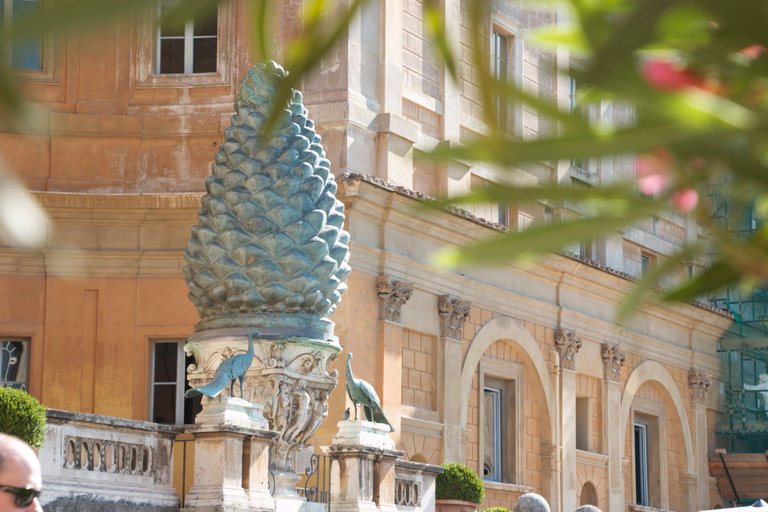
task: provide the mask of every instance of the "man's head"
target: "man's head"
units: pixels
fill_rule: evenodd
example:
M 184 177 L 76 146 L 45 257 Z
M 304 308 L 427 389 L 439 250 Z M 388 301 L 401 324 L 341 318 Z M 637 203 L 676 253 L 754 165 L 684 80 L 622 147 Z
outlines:
M 30 494 L 22 489 L 31 489 L 38 491 L 42 489 L 42 479 L 40 465 L 36 455 L 27 443 L 15 437 L 0 433 L 0 492 L 0 512 L 27 511 L 42 512 L 42 507 L 36 497 L 25 507 L 21 506 L 29 499 Z

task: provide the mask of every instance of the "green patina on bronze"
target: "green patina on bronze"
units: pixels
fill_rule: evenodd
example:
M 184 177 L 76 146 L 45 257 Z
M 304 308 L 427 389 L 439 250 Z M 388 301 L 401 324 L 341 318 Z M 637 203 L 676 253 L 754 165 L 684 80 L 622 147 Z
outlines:
M 255 65 L 241 82 L 235 105 L 236 112 L 225 132 L 226 140 L 216 154 L 213 175 L 206 179 L 206 193 L 184 257 L 187 263 L 183 272 L 190 291 L 189 297 L 196 307 L 202 320 L 196 330 L 227 327 L 262 327 L 293 328 L 327 331 L 324 320 L 335 308 L 347 286 L 343 282 L 350 272 L 348 247 L 349 234 L 343 230 L 343 204 L 335 198 L 337 186 L 319 137 L 302 103 L 302 95 L 296 90 L 289 105 L 274 106 L 275 93 L 286 72 L 273 61 Z M 282 110 L 273 135 L 267 139 L 262 136 L 262 127 L 276 107 Z

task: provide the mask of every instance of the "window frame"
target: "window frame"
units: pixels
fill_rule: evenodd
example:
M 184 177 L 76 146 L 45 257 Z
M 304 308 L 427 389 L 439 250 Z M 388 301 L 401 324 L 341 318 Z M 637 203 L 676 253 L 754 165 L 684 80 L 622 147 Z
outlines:
M 186 377 L 186 354 L 183 349 L 187 340 L 177 339 L 156 339 L 151 341 L 150 376 L 149 388 L 150 387 L 149 400 L 149 421 L 154 423 L 154 414 L 155 390 L 156 386 L 165 386 L 176 385 L 176 404 L 174 413 L 175 419 L 173 424 L 178 425 L 184 425 L 184 417 Z M 170 344 L 175 343 L 177 347 L 176 382 L 165 382 L 159 383 L 155 382 L 156 356 L 156 346 L 160 344 Z
M 499 380 L 503 382 L 505 389 L 500 396 L 501 406 L 500 428 L 501 440 L 499 444 L 501 453 L 501 480 L 486 479 L 482 477 L 483 471 L 485 436 L 483 424 L 479 425 L 478 441 L 479 445 L 478 473 L 485 482 L 519 485 L 524 485 L 525 473 L 524 469 L 525 445 L 524 393 L 525 385 L 523 364 L 499 360 L 493 360 L 483 357 L 479 365 L 479 418 L 485 418 L 485 403 L 484 396 L 486 388 L 497 389 Z M 514 411 L 510 411 L 510 403 Z M 511 439 L 512 445 L 508 444 Z
M 30 380 L 30 368 L 31 360 L 30 356 L 31 350 L 31 338 L 14 336 L 0 336 L 0 343 L 5 342 L 21 342 L 25 347 L 22 354 L 23 359 L 19 369 L 25 379 L 21 380 L 7 381 L 1 377 L 3 368 L 0 368 L 0 387 L 7 387 L 13 384 L 23 383 L 23 387 L 18 389 L 22 389 L 27 392 L 29 392 Z
M 522 65 L 523 59 L 522 44 L 518 44 L 523 33 L 522 26 L 503 16 L 498 11 L 493 11 L 490 17 L 488 47 L 488 60 L 492 77 L 494 68 L 494 59 L 493 36 L 495 31 L 507 37 L 507 53 L 506 74 L 507 81 L 516 87 L 521 87 L 522 81 Z M 520 101 L 505 105 L 507 113 L 507 129 L 502 131 L 515 138 L 522 138 L 522 105 Z
M 636 466 L 634 454 L 635 444 L 635 424 L 642 424 L 646 426 L 647 440 L 648 483 L 647 487 L 648 497 L 648 505 L 636 505 L 662 509 L 669 509 L 668 478 L 667 447 L 666 424 L 666 407 L 664 403 L 657 402 L 637 397 L 633 400 L 630 416 L 631 420 L 630 429 L 632 453 L 631 472 L 631 489 L 633 502 L 637 494 L 636 483 Z
M 54 43 L 55 36 L 44 33 L 39 35 L 39 69 L 33 69 L 12 67 L 12 56 L 13 40 L 9 41 L 4 55 L 0 55 L 0 63 L 14 80 L 35 83 L 57 84 L 59 80 L 57 61 L 56 57 L 57 53 Z M 8 25 L 13 24 L 12 8 L 13 0 L 0 0 L 0 6 L 3 10 L 3 24 Z M 46 8 L 47 0 L 39 0 L 39 7 L 42 11 Z
M 141 14 L 137 16 L 135 32 L 137 36 L 134 41 L 135 47 L 135 89 L 165 88 L 186 88 L 198 86 L 229 86 L 232 82 L 231 72 L 233 64 L 230 57 L 234 23 L 233 21 L 234 9 L 233 2 L 221 2 L 218 7 L 217 44 L 217 65 L 215 73 L 180 74 L 162 74 L 156 73 L 156 60 L 158 53 L 160 27 L 158 23 L 159 10 L 156 5 L 144 9 Z
M 215 75 L 215 72 L 194 73 L 194 43 L 196 39 L 210 39 L 215 38 L 217 41 L 217 58 L 219 49 L 218 46 L 219 43 L 218 30 L 220 12 L 217 6 L 217 34 L 214 36 L 207 35 L 195 36 L 194 31 L 194 19 L 187 19 L 184 25 L 184 36 L 162 36 L 162 26 L 158 23 L 156 29 L 156 33 L 154 59 L 152 65 L 153 74 L 166 76 L 170 75 L 177 76 L 184 76 Z M 160 69 L 161 63 L 162 39 L 180 39 L 184 41 L 184 73 L 161 73 Z M 159 20 L 163 6 L 172 6 L 175 2 L 171 0 L 165 0 L 158 3 L 157 7 L 158 11 L 157 15 Z M 217 70 L 218 68 L 218 57 L 217 59 Z

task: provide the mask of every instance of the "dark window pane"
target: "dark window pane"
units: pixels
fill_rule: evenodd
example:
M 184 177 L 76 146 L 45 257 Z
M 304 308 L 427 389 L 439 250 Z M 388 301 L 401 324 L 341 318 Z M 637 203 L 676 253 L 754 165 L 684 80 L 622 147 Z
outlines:
M 155 358 L 154 383 L 167 382 L 176 382 L 177 358 L 177 343 L 155 343 Z
M 175 9 L 171 6 L 163 6 L 161 9 L 161 18 L 160 22 L 161 26 L 160 29 L 161 37 L 183 37 L 185 34 L 185 26 L 186 22 L 183 20 L 171 20 L 167 19 L 168 15 Z
M 12 67 L 24 69 L 40 69 L 40 33 L 27 33 L 14 38 L 12 45 Z M 39 10 L 39 2 L 36 0 L 13 0 L 13 15 L 14 21 L 18 21 L 28 16 L 36 14 Z
M 184 39 L 161 39 L 160 70 L 160 74 L 184 74 Z
M 194 34 L 196 36 L 213 36 L 217 35 L 218 16 L 216 11 L 212 12 L 205 12 L 195 18 L 193 26 Z
M 217 38 L 202 38 L 194 40 L 194 60 L 193 73 L 212 73 L 216 72 L 217 62 L 216 64 L 217 44 Z
M 175 414 L 176 408 L 176 385 L 165 385 L 163 386 L 154 386 L 153 391 L 153 402 L 152 421 L 157 423 L 176 424 Z
M 16 381 L 19 370 L 23 362 L 24 350 L 24 343 L 20 341 L 2 341 L 2 349 L 0 353 L 0 380 L 7 381 Z

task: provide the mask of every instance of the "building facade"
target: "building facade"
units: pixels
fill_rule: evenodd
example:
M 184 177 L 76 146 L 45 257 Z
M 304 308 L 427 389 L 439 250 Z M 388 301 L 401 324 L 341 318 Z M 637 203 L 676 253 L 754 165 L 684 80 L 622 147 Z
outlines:
M 486 480 L 486 506 L 511 506 L 522 492 L 542 493 L 556 511 L 568 512 L 587 502 L 608 511 L 661 509 L 687 512 L 712 508 L 721 500 L 706 467 L 722 405 L 718 392 L 721 371 L 715 345 L 732 321 L 730 314 L 704 305 L 648 305 L 623 327 L 614 323 L 615 314 L 633 280 L 682 243 L 700 236 L 695 220 L 670 213 L 529 264 L 444 270 L 429 265 L 429 256 L 440 247 L 485 239 L 504 227 L 514 229 L 580 214 L 564 204 L 485 205 L 470 211 L 428 211 L 418 207 L 424 196 L 461 194 L 494 182 L 599 186 L 635 176 L 633 156 L 541 164 L 506 170 L 459 161 L 435 166 L 422 156 L 442 143 L 459 144 L 485 132 L 476 68 L 470 55 L 475 30 L 469 20 L 470 0 L 444 1 L 446 27 L 460 60 L 458 82 L 441 66 L 424 30 L 424 4 L 418 0 L 366 2 L 343 39 L 302 85 L 305 103 L 321 134 L 346 210 L 353 273 L 334 319 L 341 344 L 355 355 L 355 373 L 377 388 L 398 447 L 414 462 L 464 462 Z M 31 250 L 4 244 L 0 251 L 0 335 L 8 361 L 3 383 L 25 387 L 49 408 L 162 423 L 192 423 L 196 405 L 183 401 L 187 360 L 182 347 L 198 320 L 183 279 L 183 254 L 218 144 L 223 142 L 239 80 L 253 63 L 249 53 L 248 2 L 235 0 L 182 27 L 153 27 L 160 10 L 148 9 L 100 30 L 39 38 L 37 56 L 16 70 L 24 95 L 45 108 L 45 133 L 21 133 L 7 125 L 0 134 L 3 165 L 30 190 L 51 219 L 44 248 Z M 527 42 L 528 30 L 564 18 L 555 8 L 501 0 L 485 3 L 479 39 L 493 72 L 564 108 L 577 109 L 593 123 L 632 124 L 633 108 L 611 102 L 579 106 L 567 70 L 580 64 L 563 50 L 544 52 Z M 497 119 L 513 138 L 532 139 L 557 128 L 525 106 L 497 103 Z M 330 398 L 329 418 L 312 440 L 315 447 L 329 444 L 347 402 L 342 370 L 339 385 Z M 297 31 L 301 5 L 285 1 L 274 41 L 278 48 Z M 695 260 L 688 271 L 706 264 Z

